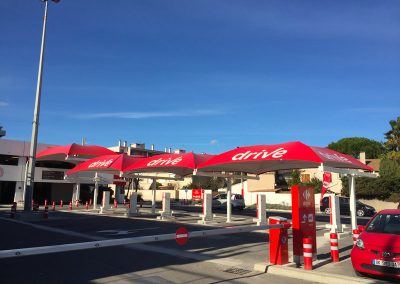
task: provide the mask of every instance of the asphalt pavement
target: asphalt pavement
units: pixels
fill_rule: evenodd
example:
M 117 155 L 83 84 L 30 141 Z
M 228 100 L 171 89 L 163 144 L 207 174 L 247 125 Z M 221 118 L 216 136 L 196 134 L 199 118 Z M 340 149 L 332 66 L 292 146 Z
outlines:
M 174 240 L 103 248 L 0 259 L 0 278 L 2 283 L 48 283 L 57 281 L 63 283 L 224 283 L 292 283 L 295 278 L 297 283 L 337 283 L 345 281 L 349 283 L 391 283 L 388 279 L 360 277 L 354 274 L 349 256 L 352 245 L 351 235 L 339 239 L 340 260 L 337 264 L 330 261 L 330 243 L 324 236 L 324 222 L 319 221 L 317 216 L 317 258 L 313 263 L 313 271 L 306 271 L 301 267 L 296 267 L 292 262 L 284 266 L 268 266 L 269 247 L 267 230 L 261 230 L 253 232 L 211 236 L 202 238 L 190 239 L 185 246 L 180 246 Z M 105 214 L 98 214 L 97 211 L 81 208 L 70 211 L 57 208 L 55 212 L 50 211 L 48 219 L 43 219 L 43 211 L 26 213 L 19 211 L 15 219 L 9 217 L 9 207 L 0 208 L 0 221 L 1 235 L 0 250 L 4 250 L 77 243 L 175 233 L 177 228 L 184 226 L 190 231 L 208 230 L 225 227 L 254 225 L 252 211 L 246 211 L 239 214 L 235 212 L 232 223 L 226 223 L 224 212 L 217 212 L 215 222 L 204 226 L 197 224 L 198 216 L 198 208 L 185 206 L 174 208 L 175 218 L 162 221 L 156 219 L 156 215 L 150 213 L 149 208 L 141 208 L 141 215 L 127 218 L 124 207 L 109 211 Z M 287 217 L 290 212 L 268 211 L 267 214 Z M 289 252 L 292 244 L 289 237 Z M 359 220 L 364 224 L 367 218 Z M 292 261 L 291 253 L 288 260 Z

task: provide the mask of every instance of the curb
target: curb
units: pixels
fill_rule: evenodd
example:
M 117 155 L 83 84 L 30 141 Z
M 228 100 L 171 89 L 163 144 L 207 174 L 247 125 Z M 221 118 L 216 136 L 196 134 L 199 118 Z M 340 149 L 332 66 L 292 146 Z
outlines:
M 319 272 L 311 270 L 306 271 L 302 268 L 295 268 L 290 266 L 294 264 L 289 264 L 280 266 L 276 265 L 272 265 L 265 263 L 258 263 L 254 265 L 254 270 L 257 271 L 275 275 L 304 280 L 318 283 L 333 284 L 354 283 L 369 283 L 371 284 L 388 283 L 384 281 L 379 281 L 375 279 L 367 279 L 341 275 L 328 273 L 324 272 Z

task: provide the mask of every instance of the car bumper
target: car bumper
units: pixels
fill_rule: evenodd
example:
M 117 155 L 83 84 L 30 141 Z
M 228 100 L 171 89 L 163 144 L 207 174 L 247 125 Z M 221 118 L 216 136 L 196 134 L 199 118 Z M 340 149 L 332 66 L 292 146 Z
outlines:
M 351 259 L 353 267 L 358 272 L 371 274 L 381 276 L 392 277 L 400 279 L 400 268 L 384 266 L 374 265 L 373 261 L 378 259 L 383 260 L 383 258 L 377 255 L 372 253 L 366 249 L 362 250 L 356 247 L 354 247 L 351 252 Z M 392 259 L 385 259 L 386 261 L 399 262 L 400 258 L 397 257 Z

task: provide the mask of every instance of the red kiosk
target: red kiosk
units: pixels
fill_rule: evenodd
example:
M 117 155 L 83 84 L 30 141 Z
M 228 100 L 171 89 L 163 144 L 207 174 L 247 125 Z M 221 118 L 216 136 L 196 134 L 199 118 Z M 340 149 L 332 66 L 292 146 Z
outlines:
M 293 241 L 293 261 L 300 266 L 301 258 L 303 255 L 303 238 L 312 238 L 312 251 L 313 255 L 316 255 L 316 232 L 314 187 L 308 187 L 295 185 L 291 187 L 292 201 L 292 219 Z

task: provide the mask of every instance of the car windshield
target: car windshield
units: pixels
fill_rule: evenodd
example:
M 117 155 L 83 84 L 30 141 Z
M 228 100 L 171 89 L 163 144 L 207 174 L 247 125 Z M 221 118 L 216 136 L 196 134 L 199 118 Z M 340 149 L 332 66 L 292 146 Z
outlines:
M 366 229 L 367 232 L 381 233 L 388 234 L 393 234 L 400 235 L 400 214 L 379 214 L 372 220 Z

